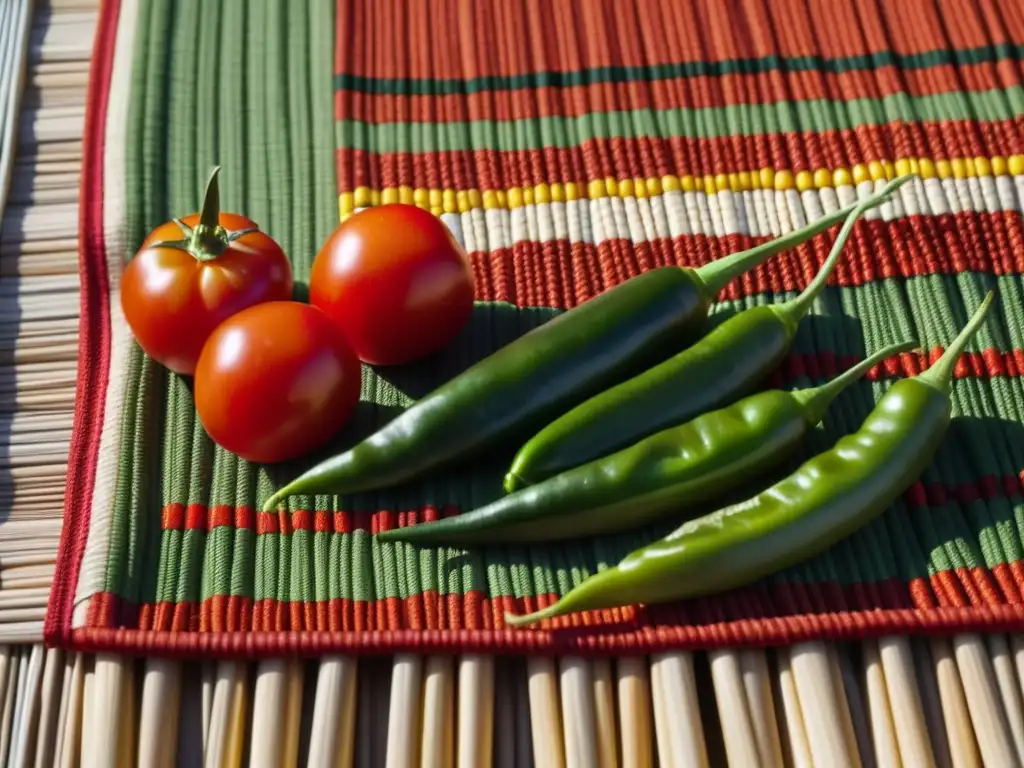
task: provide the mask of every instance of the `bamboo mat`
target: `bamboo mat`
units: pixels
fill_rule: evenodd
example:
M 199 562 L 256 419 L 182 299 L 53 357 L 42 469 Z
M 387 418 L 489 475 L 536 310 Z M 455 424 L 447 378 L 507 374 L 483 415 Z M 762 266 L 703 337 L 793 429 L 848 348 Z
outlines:
M 74 324 L 55 334 L 46 330 L 50 312 L 77 313 L 76 212 L 85 79 L 95 13 L 93 3 L 60 1 L 36 7 L 21 117 L 30 130 L 18 139 L 13 188 L 0 232 L 0 291 L 11 290 L 22 310 L 0 316 L 0 456 L 6 461 L 23 446 L 33 482 L 4 489 L 0 531 L 0 696 L 0 763 L 7 765 L 277 765 L 646 766 L 656 758 L 662 766 L 777 764 L 780 751 L 789 765 L 982 765 L 1021 764 L 1021 682 L 1024 678 L 1024 646 L 1018 637 L 963 635 L 945 641 L 891 637 L 851 644 L 808 643 L 784 649 L 677 653 L 594 662 L 571 657 L 499 659 L 473 655 L 352 660 L 180 663 L 44 650 L 38 643 L 42 623 L 15 618 L 21 605 L 39 608 L 46 602 L 34 585 L 48 573 L 18 571 L 53 562 L 63 494 L 64 459 L 29 447 L 68 439 L 74 395 Z M 28 302 L 35 276 L 52 279 L 44 301 Z

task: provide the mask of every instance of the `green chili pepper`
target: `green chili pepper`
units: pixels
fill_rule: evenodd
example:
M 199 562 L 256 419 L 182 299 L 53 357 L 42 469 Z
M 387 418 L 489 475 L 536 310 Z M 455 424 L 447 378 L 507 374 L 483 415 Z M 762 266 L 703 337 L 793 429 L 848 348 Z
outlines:
M 544 541 L 608 533 L 641 526 L 667 514 L 720 496 L 736 485 L 736 478 L 757 476 L 781 462 L 799 446 L 807 431 L 821 421 L 830 403 L 844 389 L 885 358 L 912 348 L 912 342 L 884 348 L 821 387 L 796 391 L 772 390 L 752 395 L 722 409 L 706 413 L 685 424 L 659 432 L 627 448 L 501 498 L 477 510 L 428 523 L 384 531 L 377 536 L 382 541 L 434 542 L 455 545 Z
M 879 194 L 863 200 L 850 211 L 826 261 L 811 284 L 796 299 L 775 305 L 754 307 L 729 318 L 694 345 L 655 366 L 584 401 L 546 426 L 520 449 L 503 483 L 508 492 L 559 474 L 628 446 L 641 438 L 728 403 L 754 390 L 787 354 L 799 324 L 826 283 L 857 220 L 865 211 L 879 204 L 911 177 L 905 176 L 891 181 Z
M 505 615 L 507 623 L 516 626 L 577 611 L 606 608 L 636 603 L 660 603 L 715 593 L 742 586 L 824 551 L 880 514 L 919 477 L 934 456 L 950 421 L 952 373 L 958 358 L 983 321 L 994 295 L 989 294 L 951 345 L 932 367 L 915 377 L 898 381 L 889 389 L 856 432 L 840 439 L 833 448 L 808 460 L 792 474 L 749 499 L 688 522 L 666 537 L 626 556 L 617 566 L 595 573 L 550 607 L 524 616 Z
M 300 493 L 356 493 L 400 484 L 463 458 L 532 433 L 575 404 L 665 359 L 700 336 L 710 305 L 727 283 L 771 256 L 800 243 L 841 221 L 854 207 L 827 215 L 803 228 L 743 252 L 735 253 L 696 269 L 667 267 L 650 270 L 626 281 L 529 332 L 437 388 L 370 437 L 345 452 L 321 462 L 271 496 L 263 508 L 271 511 L 287 496 Z

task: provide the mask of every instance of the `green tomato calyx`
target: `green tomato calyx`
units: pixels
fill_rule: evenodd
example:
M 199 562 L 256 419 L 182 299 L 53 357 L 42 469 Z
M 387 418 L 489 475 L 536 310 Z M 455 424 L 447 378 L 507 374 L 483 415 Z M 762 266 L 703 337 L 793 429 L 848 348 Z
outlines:
M 245 235 L 258 231 L 256 226 L 230 232 L 219 223 L 220 215 L 219 177 L 220 166 L 214 166 L 208 179 L 198 223 L 193 229 L 180 218 L 173 219 L 183 234 L 181 240 L 157 242 L 154 247 L 176 248 L 187 252 L 200 262 L 214 260 L 234 242 Z

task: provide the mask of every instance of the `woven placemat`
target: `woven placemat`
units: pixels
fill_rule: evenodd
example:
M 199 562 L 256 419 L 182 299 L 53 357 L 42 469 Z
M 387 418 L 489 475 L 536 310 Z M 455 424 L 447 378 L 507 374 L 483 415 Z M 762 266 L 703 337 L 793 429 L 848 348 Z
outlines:
M 50 641 L 81 648 L 195 654 L 473 649 L 616 652 L 849 638 L 871 634 L 1018 628 L 1024 615 L 1024 388 L 1022 71 L 1024 9 L 1012 3 L 700 2 L 405 3 L 310 0 L 295 3 L 108 0 L 103 6 L 87 124 L 82 230 L 83 348 L 65 530 L 46 633 Z M 295 497 L 280 515 L 257 512 L 270 492 L 321 455 L 286 467 L 253 466 L 210 443 L 195 415 L 188 383 L 147 359 L 133 342 L 118 307 L 118 274 L 151 226 L 195 208 L 206 171 L 219 162 L 224 205 L 254 218 L 288 250 L 300 283 L 339 215 L 392 199 L 416 203 L 441 216 L 471 254 L 479 300 L 470 326 L 450 348 L 422 364 L 364 373 L 361 409 L 331 449 L 369 432 L 444 379 L 523 332 L 640 271 L 665 264 L 698 265 L 791 230 L 908 171 L 920 175 L 893 200 L 858 223 L 833 280 L 808 317 L 774 383 L 794 387 L 820 382 L 885 345 L 912 337 L 926 350 L 865 378 L 836 402 L 806 448 L 817 451 L 856 427 L 894 378 L 913 374 L 942 350 L 991 287 L 1001 298 L 956 371 L 953 424 L 932 466 L 891 510 L 831 551 L 745 590 L 683 604 L 575 615 L 536 629 L 509 631 L 501 615 L 540 607 L 667 527 L 549 546 L 458 550 L 379 544 L 374 531 L 477 506 L 496 496 L 513 447 L 403 489 L 351 497 Z M 789 298 L 815 274 L 835 231 L 771 260 L 727 287 L 714 315 Z

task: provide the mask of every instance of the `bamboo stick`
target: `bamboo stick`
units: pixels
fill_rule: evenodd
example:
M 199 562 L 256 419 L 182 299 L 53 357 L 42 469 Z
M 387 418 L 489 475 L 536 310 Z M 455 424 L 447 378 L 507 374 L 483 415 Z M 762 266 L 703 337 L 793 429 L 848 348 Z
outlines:
M 743 685 L 738 653 L 731 650 L 717 650 L 708 653 L 719 720 L 722 727 L 727 757 L 730 765 L 754 765 L 761 764 L 761 758 L 747 705 L 746 693 Z
M 613 674 L 610 660 L 602 658 L 592 661 L 592 667 L 595 726 L 595 744 L 599 768 L 618 768 L 618 746 Z
M 1009 734 L 1014 744 L 1019 762 L 1024 765 L 1024 708 L 1021 701 L 1021 690 L 1014 671 L 1014 664 L 1006 637 L 1000 634 L 988 636 L 987 643 L 998 689 L 1009 729 Z
M 848 731 L 840 697 L 845 696 L 836 686 L 837 681 L 833 677 L 828 651 L 824 643 L 814 642 L 799 644 L 790 649 L 790 661 L 799 696 L 812 756 L 815 764 L 860 766 L 860 759 L 847 739 Z
M 34 758 L 30 764 L 37 768 L 47 768 L 55 764 L 56 748 L 65 666 L 64 652 L 59 649 L 51 648 L 46 650 L 40 690 L 40 700 L 39 715 L 35 740 Z
M 978 635 L 968 634 L 955 636 L 952 641 L 954 653 L 962 682 L 973 728 L 984 765 L 1014 765 L 1017 758 L 996 686 L 994 671 L 983 642 Z
M 31 21 L 30 4 L 21 2 L 7 5 L 8 16 L 5 21 L 5 29 L 0 31 L 5 36 L 8 49 L 5 61 L 0 63 L 0 131 L 4 140 L 0 148 L 0 213 L 5 209 L 14 162 L 14 148 L 18 137 L 16 127 L 19 121 L 19 109 L 25 78 Z
M 82 699 L 82 710 L 83 714 L 81 728 L 80 755 L 78 759 L 82 768 L 90 768 L 94 763 L 91 756 L 93 752 L 95 732 L 93 722 L 97 715 L 97 711 L 94 705 L 94 699 L 96 684 L 96 669 L 97 659 L 94 655 L 87 658 L 87 664 L 84 671 Z
M 783 758 L 773 699 L 766 652 L 759 649 L 745 649 L 740 651 L 740 663 L 749 714 L 757 743 L 760 764 L 765 766 L 782 765 Z
M 357 665 L 354 660 L 342 657 L 326 657 L 320 661 L 311 729 L 319 737 L 311 739 L 308 763 L 309 768 L 347 768 L 352 765 L 354 750 L 354 735 Z
M 448 768 L 454 764 L 453 737 L 454 719 L 452 715 L 455 691 L 453 660 L 446 656 L 432 656 L 427 659 L 423 675 L 422 690 L 422 706 L 419 755 L 419 763 L 422 768 Z
M 236 736 L 233 721 L 235 714 L 235 697 L 238 684 L 244 681 L 244 662 L 225 661 L 216 664 L 216 680 L 210 687 L 212 691 L 209 717 L 204 717 L 205 732 L 204 737 L 203 759 L 205 768 L 238 768 L 239 763 L 233 761 L 234 755 L 239 752 L 234 745 Z M 206 686 L 204 680 L 204 695 Z
M 73 768 L 78 765 L 78 755 L 85 750 L 81 740 L 83 715 L 85 707 L 83 703 L 85 672 L 86 667 L 84 654 L 73 652 L 65 662 L 64 679 L 58 723 L 58 739 L 54 749 L 58 760 L 56 764 L 60 768 Z
M 907 765 L 931 765 L 935 760 L 923 713 L 909 641 L 906 637 L 887 636 L 878 640 L 880 659 L 884 669 L 888 695 L 902 761 Z
M 560 693 L 566 765 L 570 766 L 583 765 L 599 765 L 596 749 L 594 686 L 592 672 L 589 662 L 581 658 L 569 656 L 562 659 L 560 663 Z
M 10 750 L 13 722 L 16 715 L 16 708 L 19 680 L 22 673 L 22 654 L 19 649 L 11 649 L 10 655 L 7 661 L 2 713 L 0 723 L 0 759 L 6 762 Z
M 228 736 L 226 740 L 227 746 L 223 753 L 224 759 L 221 765 L 225 768 L 240 768 L 243 759 L 246 715 L 248 711 L 248 684 L 245 672 L 246 668 L 244 663 L 238 662 L 233 678 L 234 684 L 234 691 L 231 697 L 231 713 Z
M 944 729 L 941 695 L 936 674 L 936 670 L 931 653 L 926 642 L 922 639 L 912 640 L 914 662 L 921 693 L 921 698 L 926 727 L 929 734 L 936 765 L 940 768 L 951 768 L 952 764 L 949 741 Z
M 494 751 L 494 682 L 495 670 L 493 658 L 480 654 L 468 654 L 460 657 L 458 675 L 458 718 L 456 747 L 458 768 L 490 768 Z
M 8 707 L 8 699 L 14 694 L 13 687 L 16 683 L 17 665 L 19 656 L 17 650 L 9 645 L 0 646 L 0 719 L 0 761 L 6 762 L 7 750 L 8 746 L 7 741 L 8 737 L 3 736 L 8 717 L 13 714 Z
M 873 752 L 870 758 L 883 768 L 899 768 L 902 764 L 890 703 L 884 668 L 876 639 L 863 642 L 865 687 L 867 692 Z M 865 758 L 864 763 L 868 764 L 868 755 L 862 752 Z
M 2 606 L 3 612 L 0 616 L 0 632 L 5 625 L 12 624 L 19 624 L 27 622 L 37 622 L 41 625 L 46 615 L 46 605 L 27 608 L 9 608 Z
M 104 768 L 118 764 L 122 741 L 122 731 L 127 725 L 124 717 L 110 717 L 105 714 L 112 712 L 127 713 L 125 694 L 130 673 L 128 662 L 121 658 L 110 654 L 97 654 L 95 662 L 95 669 L 90 698 L 85 701 L 86 710 L 90 715 L 87 726 L 88 751 L 83 753 L 82 760 L 83 768 Z
M 135 764 L 135 748 L 138 724 L 138 711 L 139 701 L 134 666 L 123 659 L 124 668 L 124 691 L 123 691 L 125 711 L 122 724 L 119 730 L 119 738 L 117 753 L 117 765 L 127 767 Z
M 537 768 L 564 768 L 566 764 L 565 759 L 558 688 L 555 677 L 555 666 L 552 659 L 545 657 L 530 657 L 527 661 L 527 671 L 529 691 L 529 703 L 534 763 Z
M 0 590 L 0 611 L 6 611 L 7 609 L 46 606 L 50 592 L 49 587 L 33 587 L 18 589 L 6 589 Z
M 20 657 L 16 692 L 13 701 L 13 716 L 10 723 L 10 737 L 7 758 L 9 765 L 19 768 L 25 763 L 27 757 L 23 742 L 30 728 L 30 720 L 34 717 L 33 706 L 34 693 L 41 670 L 41 646 L 22 646 L 19 650 Z
M 799 768 L 814 768 L 810 742 L 806 730 L 803 712 L 804 707 L 801 702 L 795 675 L 793 671 L 791 648 L 779 649 L 778 656 L 779 670 L 777 682 L 779 690 L 778 699 L 782 709 L 785 727 L 781 729 L 782 743 L 786 764 Z
M 292 660 L 274 659 L 259 663 L 254 699 L 252 736 L 249 751 L 251 768 L 294 768 L 297 758 L 297 720 L 300 714 L 302 677 L 298 663 Z
M 651 709 L 651 686 L 647 660 L 642 657 L 623 657 L 616 660 L 617 691 L 620 734 L 620 740 L 622 747 L 622 768 L 650 768 L 653 764 Z
M 178 663 L 164 659 L 155 658 L 147 660 L 143 680 L 139 721 L 138 765 L 156 768 L 170 768 L 175 764 L 178 741 L 179 714 L 181 702 L 181 669 Z
M 692 654 L 685 652 L 660 653 L 652 657 L 651 669 L 654 697 L 654 717 L 660 764 L 665 768 L 688 766 L 708 766 L 708 759 L 696 689 Z
M 42 705 L 42 696 L 41 687 L 43 682 L 45 651 L 41 645 L 34 645 L 26 650 L 28 661 L 24 687 L 20 693 L 17 705 L 19 716 L 16 721 L 17 725 L 13 738 L 9 763 L 14 768 L 28 768 L 33 764 L 36 742 L 36 737 Z
M 422 660 L 418 655 L 404 654 L 396 657 L 393 668 L 390 707 L 388 718 L 386 762 L 387 768 L 400 768 L 413 765 L 417 762 L 418 740 L 422 678 Z

